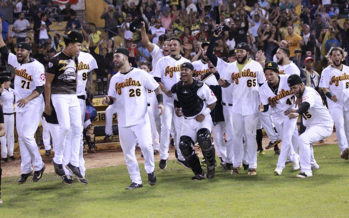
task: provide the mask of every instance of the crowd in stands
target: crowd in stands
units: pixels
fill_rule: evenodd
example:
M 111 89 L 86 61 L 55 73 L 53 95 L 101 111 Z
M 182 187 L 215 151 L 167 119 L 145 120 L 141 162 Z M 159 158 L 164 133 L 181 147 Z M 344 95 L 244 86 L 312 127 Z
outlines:
M 65 46 L 62 35 L 70 30 L 81 30 L 84 36 L 83 50 L 91 53 L 97 61 L 98 65 L 96 94 L 106 94 L 108 75 L 116 72 L 111 61 L 113 50 L 120 47 L 125 47 L 129 50 L 131 63 L 136 66 L 143 62 L 151 62 L 151 56 L 148 50 L 142 46 L 139 33 L 130 31 L 130 23 L 134 20 L 141 17 L 147 23 L 149 36 L 153 43 L 161 44 L 166 37 L 177 36 L 183 41 L 183 56 L 191 60 L 199 53 L 203 42 L 209 42 L 218 21 L 225 32 L 215 47 L 215 54 L 220 57 L 227 58 L 234 53 L 234 46 L 241 42 L 247 42 L 252 49 L 251 56 L 258 59 L 261 55 L 267 61 L 272 60 L 278 47 L 288 47 L 290 51 L 290 59 L 302 70 L 305 66 L 305 60 L 311 61 L 316 71 L 320 72 L 328 64 L 325 56 L 331 47 L 339 46 L 349 52 L 349 0 L 169 0 L 140 0 L 136 3 L 126 1 L 110 0 L 101 15 L 105 22 L 105 27 L 97 27 L 93 22 L 87 22 L 72 9 L 68 3 L 63 10 L 50 0 L 9 0 L 0 2 L 0 15 L 3 19 L 3 34 L 8 46 L 14 53 L 15 43 L 23 41 L 31 42 L 33 46 L 33 56 L 45 65 L 51 57 Z

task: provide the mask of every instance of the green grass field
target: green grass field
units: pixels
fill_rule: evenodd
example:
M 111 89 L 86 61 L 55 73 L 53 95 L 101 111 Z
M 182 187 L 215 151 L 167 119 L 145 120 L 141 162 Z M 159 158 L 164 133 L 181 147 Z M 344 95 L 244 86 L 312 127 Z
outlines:
M 192 172 L 171 160 L 165 172 L 157 170 L 158 182 L 156 186 L 150 187 L 147 183 L 147 178 L 142 164 L 142 171 L 144 188 L 127 192 L 124 188 L 131 183 L 125 166 L 87 170 L 89 185 L 84 185 L 77 183 L 70 185 L 63 185 L 59 178 L 52 174 L 45 175 L 41 181 L 35 184 L 30 181 L 23 185 L 18 185 L 15 177 L 4 179 L 2 187 L 4 204 L 0 206 L 0 217 L 158 217 L 349 217 L 349 162 L 339 158 L 339 150 L 336 145 L 315 147 L 315 156 L 320 167 L 313 177 L 304 180 L 295 178 L 296 172 L 292 171 L 292 166 L 288 165 L 284 171 L 283 176 L 277 177 L 273 174 L 277 158 L 271 150 L 258 158 L 258 175 L 254 177 L 248 177 L 246 172 L 242 172 L 239 176 L 234 177 L 218 167 L 215 180 L 191 181 Z

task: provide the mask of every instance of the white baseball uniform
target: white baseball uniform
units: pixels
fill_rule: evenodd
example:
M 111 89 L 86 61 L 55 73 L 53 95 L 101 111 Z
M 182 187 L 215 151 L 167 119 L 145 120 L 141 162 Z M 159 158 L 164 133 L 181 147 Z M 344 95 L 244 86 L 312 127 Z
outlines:
M 335 68 L 330 65 L 322 71 L 319 86 L 321 88 L 327 88 L 331 93 L 337 97 L 338 101 L 336 103 L 327 97 L 328 108 L 333 119 L 335 124 L 336 129 L 336 133 L 338 141 L 338 145 L 342 153 L 348 147 L 349 139 L 349 101 L 348 103 L 349 95 L 349 67 L 343 64 L 342 70 Z
M 4 118 L 5 136 L 0 137 L 1 145 L 1 157 L 3 158 L 7 158 L 7 156 L 13 156 L 14 146 L 14 104 L 15 96 L 14 91 L 12 88 L 6 89 L 4 88 L 2 93 L 1 94 L 0 98 L 2 103 Z
M 76 92 L 80 106 L 81 112 L 80 116 L 81 118 L 82 125 L 84 124 L 86 109 L 86 100 L 87 95 L 86 90 L 86 86 L 89 75 L 94 70 L 98 68 L 97 63 L 95 59 L 91 54 L 84 52 L 80 51 L 78 56 L 77 77 L 77 87 Z M 81 174 L 85 177 L 85 162 L 83 156 L 84 145 L 83 138 L 83 134 L 81 133 L 80 141 L 79 160 L 79 166 Z M 63 157 L 63 165 L 67 165 L 71 159 L 72 147 L 66 144 Z M 64 168 L 66 175 L 72 176 L 71 172 L 65 168 Z M 71 140 L 67 140 L 66 143 L 70 142 L 72 139 L 72 135 L 70 133 L 68 137 Z
M 287 82 L 288 75 L 279 75 L 279 84 L 276 93 L 269 87 L 268 83 L 264 83 L 260 88 L 260 94 L 261 102 L 265 105 L 269 104 L 270 100 L 277 102 L 274 108 L 269 105 L 268 110 L 274 124 L 280 136 L 282 141 L 282 145 L 280 154 L 278 160 L 277 167 L 284 168 L 286 163 L 287 157 L 290 153 L 290 161 L 299 163 L 299 158 L 298 154 L 294 150 L 292 144 L 292 139 L 293 135 L 298 136 L 297 123 L 297 119 L 290 119 L 283 113 L 287 110 L 291 108 L 295 108 L 294 101 L 294 97 Z
M 47 150 L 51 150 L 51 141 L 50 132 L 49 128 L 50 128 L 46 121 L 44 117 L 41 118 L 42 129 L 42 133 L 43 143 L 46 151 Z
M 294 74 L 298 74 L 296 75 L 300 76 L 300 69 L 296 66 L 298 65 L 294 64 L 291 60 L 290 63 L 286 65 L 278 65 L 279 69 L 279 73 L 282 74 L 290 75 Z
M 310 87 L 306 87 L 302 96 L 302 103 L 307 101 L 310 105 L 310 109 L 302 115 L 304 119 L 303 121 L 306 128 L 305 132 L 299 136 L 299 148 L 300 158 L 301 172 L 307 173 L 307 177 L 312 175 L 311 164 L 311 144 L 321 140 L 331 135 L 333 130 L 333 121 L 327 108 L 323 104 L 321 97 L 318 92 L 314 89 Z
M 178 117 L 175 113 L 174 106 L 174 101 L 173 97 L 168 97 L 167 95 L 163 95 L 164 101 L 164 111 L 161 116 L 161 125 L 160 148 L 160 157 L 163 161 L 168 159 L 168 154 L 170 141 L 170 137 L 171 125 L 174 125 L 175 135 L 174 139 L 176 150 L 178 155 L 178 159 L 184 161 L 184 157 L 183 157 L 179 148 L 179 135 L 180 125 L 182 117 Z M 161 78 L 161 81 L 164 85 L 167 90 L 170 90 L 174 84 L 180 80 L 180 71 L 181 65 L 185 62 L 191 62 L 187 59 L 181 56 L 178 60 L 170 56 L 164 56 L 158 60 L 154 73 L 154 77 Z
M 155 44 L 153 44 L 154 46 L 153 50 L 150 53 L 152 57 L 152 72 L 155 72 L 156 66 L 158 61 L 163 57 L 164 57 L 163 52 L 164 51 Z
M 41 170 L 44 164 L 40 155 L 37 144 L 34 137 L 36 131 L 40 122 L 43 110 L 43 95 L 40 95 L 28 102 L 24 107 L 19 107 L 16 103 L 16 125 L 21 156 L 21 168 L 22 174 L 26 174 L 32 172 L 32 164 L 35 172 Z M 8 57 L 8 64 L 12 65 L 15 69 L 15 78 L 14 82 L 15 98 L 17 101 L 28 96 L 39 86 L 43 86 L 45 83 L 45 70 L 43 65 L 39 62 L 37 60 L 31 59 L 29 63 L 23 64 L 19 63 L 16 56 L 10 53 Z
M 133 183 L 142 184 L 139 168 L 135 154 L 136 141 L 143 152 L 145 169 L 148 174 L 153 172 L 155 168 L 151 134 L 151 129 L 149 120 L 149 116 L 147 116 L 147 110 L 148 110 L 146 94 L 147 90 L 154 90 L 159 86 L 152 76 L 146 72 L 137 68 L 133 68 L 127 73 L 117 73 L 111 78 L 109 87 L 108 96 L 116 98 L 115 105 L 117 113 L 120 144 L 122 148 L 130 177 Z
M 156 95 L 154 91 L 148 90 L 147 95 L 148 109 L 148 113 L 150 121 L 151 126 L 152 138 L 153 149 L 159 151 L 160 149 L 160 137 L 159 137 L 161 125 L 160 118 L 160 112 L 157 106 L 158 106 Z
M 250 169 L 257 169 L 257 156 L 256 131 L 258 116 L 260 100 L 259 97 L 259 84 L 263 84 L 265 80 L 263 69 L 259 63 L 253 60 L 249 59 L 245 65 L 240 70 L 237 62 L 232 63 L 229 69 L 230 73 L 226 73 L 225 78 L 229 83 L 233 83 L 233 107 L 232 105 L 233 116 L 232 120 L 233 126 L 233 144 L 234 158 L 233 165 L 235 168 L 241 165 L 243 157 L 243 150 L 242 137 L 246 136 L 246 143 L 247 159 Z M 218 60 L 217 67 L 221 61 L 219 58 Z

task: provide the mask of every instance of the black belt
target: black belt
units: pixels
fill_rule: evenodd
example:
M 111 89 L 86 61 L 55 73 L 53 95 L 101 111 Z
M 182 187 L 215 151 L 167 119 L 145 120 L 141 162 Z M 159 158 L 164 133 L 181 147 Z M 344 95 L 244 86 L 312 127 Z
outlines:
M 222 101 L 222 105 L 227 106 L 234 106 L 231 104 L 227 104 L 223 102 Z
M 3 115 L 14 115 L 14 113 L 3 113 Z
M 76 97 L 83 100 L 87 100 L 86 99 L 85 95 L 80 95 Z

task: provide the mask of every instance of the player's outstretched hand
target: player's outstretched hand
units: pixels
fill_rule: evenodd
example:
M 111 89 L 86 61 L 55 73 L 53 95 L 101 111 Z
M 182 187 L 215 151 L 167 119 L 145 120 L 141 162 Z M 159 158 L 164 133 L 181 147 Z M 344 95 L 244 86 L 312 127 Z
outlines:
M 175 114 L 179 117 L 183 116 L 182 115 L 182 113 L 181 108 L 175 108 Z
M 25 98 L 23 98 L 17 101 L 18 107 L 24 107 L 29 101 Z
M 205 119 L 205 115 L 201 114 L 200 114 L 195 117 L 196 121 L 201 122 Z
M 102 101 L 102 104 L 106 106 L 108 106 L 110 101 L 110 100 L 109 96 L 105 96 Z
M 291 113 L 289 114 L 288 115 L 289 119 L 293 119 L 298 118 L 299 114 L 297 113 Z
M 45 108 L 44 113 L 49 116 L 52 114 L 52 109 L 51 105 L 45 105 Z
M 159 115 L 162 115 L 164 111 L 164 105 L 162 104 L 158 104 L 158 108 L 160 112 Z
M 332 101 L 337 102 L 338 100 L 336 96 L 337 95 L 333 95 L 331 98 Z

